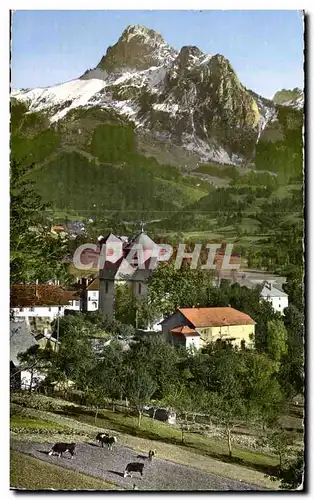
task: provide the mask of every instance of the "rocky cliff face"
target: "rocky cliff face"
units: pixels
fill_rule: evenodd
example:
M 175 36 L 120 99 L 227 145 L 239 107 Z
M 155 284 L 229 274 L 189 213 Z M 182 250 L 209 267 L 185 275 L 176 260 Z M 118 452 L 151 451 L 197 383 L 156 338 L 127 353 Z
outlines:
M 279 105 L 292 107 L 295 109 L 302 109 L 304 105 L 304 95 L 300 88 L 294 88 L 293 90 L 289 90 L 283 89 L 275 93 L 273 100 L 274 103 Z
M 79 79 L 49 88 L 17 91 L 12 94 L 16 99 L 27 102 L 30 111 L 46 111 L 52 124 L 67 119 L 69 112 L 79 108 L 91 108 L 95 107 L 114 111 L 135 124 L 137 134 L 149 134 L 151 140 L 164 144 L 174 144 L 195 155 L 202 161 L 213 161 L 232 164 L 244 164 L 251 160 L 254 154 L 255 146 L 263 128 L 273 115 L 274 105 L 268 100 L 266 104 L 260 98 L 243 87 L 228 60 L 220 54 L 212 55 L 205 54 L 195 46 L 185 46 L 178 52 L 167 44 L 160 34 L 141 26 L 128 26 L 115 45 L 109 48 L 95 69 L 88 70 Z
M 96 68 L 110 72 L 115 72 L 122 69 L 127 70 L 144 70 L 154 66 L 158 66 L 172 60 L 176 55 L 176 51 L 168 45 L 160 34 L 152 30 L 139 26 L 129 26 L 122 34 L 117 43 L 113 46 L 108 47 L 106 54 L 101 60 Z

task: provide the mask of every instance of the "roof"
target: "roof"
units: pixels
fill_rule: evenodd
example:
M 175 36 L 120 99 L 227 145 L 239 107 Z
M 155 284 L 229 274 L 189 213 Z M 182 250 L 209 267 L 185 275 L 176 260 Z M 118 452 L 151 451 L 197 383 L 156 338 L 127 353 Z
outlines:
M 288 294 L 287 294 L 281 290 L 278 289 L 273 286 L 269 287 L 270 286 L 265 285 L 262 290 L 261 292 L 261 296 L 266 297 L 288 297 Z
M 98 241 L 100 245 L 102 245 L 108 242 L 115 242 L 122 243 L 122 240 L 117 236 L 112 233 L 109 233 L 107 236 L 103 237 L 99 237 Z
M 255 283 L 244 277 L 234 277 L 236 278 L 231 277 L 231 280 L 235 283 L 239 284 L 241 286 L 248 287 L 246 288 L 253 289 L 255 288 L 260 284 L 256 283 Z
M 123 259 L 120 265 L 117 273 L 115 277 L 117 281 L 118 280 L 125 281 L 129 280 L 131 276 L 135 273 L 136 269 L 136 267 L 132 265 L 125 259 Z
M 148 249 L 152 250 L 153 249 L 157 246 L 155 242 L 145 233 L 141 231 L 126 247 L 126 249 L 131 249 L 135 244 L 140 245 L 142 246 L 143 250 Z
M 231 307 L 214 307 L 210 308 L 179 308 L 180 313 L 195 327 L 223 326 L 246 325 L 252 325 L 256 323 L 250 316 Z
M 172 329 L 171 332 L 176 335 L 183 335 L 186 337 L 200 336 L 200 334 L 195 330 L 185 325 L 183 326 L 177 327 Z
M 79 298 L 79 291 L 68 291 L 58 285 L 50 285 L 46 284 L 36 285 L 11 285 L 10 303 L 11 307 L 24 307 L 43 306 L 64 305 L 68 305 L 70 300 L 75 300 Z
M 87 290 L 90 291 L 99 291 L 99 277 L 95 277 L 87 287 Z
M 38 344 L 31 332 L 29 327 L 25 321 L 10 321 L 10 359 L 14 364 L 15 366 L 19 366 L 18 354 L 21 354 L 25 352 L 31 347 Z

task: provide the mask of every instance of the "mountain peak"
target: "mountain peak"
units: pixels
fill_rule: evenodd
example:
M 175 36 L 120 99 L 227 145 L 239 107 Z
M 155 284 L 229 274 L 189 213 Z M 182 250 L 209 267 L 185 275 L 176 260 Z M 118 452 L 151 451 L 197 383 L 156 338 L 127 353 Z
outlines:
M 292 89 L 294 90 L 288 89 L 283 89 L 276 92 L 272 99 L 274 103 L 280 105 L 285 106 L 289 106 L 298 109 L 302 109 L 304 102 L 304 95 L 301 89 L 297 88 Z
M 148 39 L 157 39 L 165 43 L 166 43 L 162 36 L 159 33 L 152 29 L 150 29 L 144 26 L 138 25 L 129 25 L 123 32 L 119 40 L 120 41 L 130 42 L 134 37 L 139 37 L 141 38 L 143 43 L 143 39 L 148 41 Z
M 114 46 L 110 46 L 98 65 L 97 68 L 110 72 L 114 72 L 123 69 L 144 70 L 154 66 L 159 66 L 173 60 L 177 53 L 173 48 L 169 46 L 161 35 L 155 31 L 146 27 L 138 25 L 129 25 L 123 32 L 118 41 Z
M 114 115 L 114 120 L 125 120 L 135 125 L 139 137 L 149 136 L 154 144 L 173 144 L 204 160 L 235 164 L 250 160 L 261 131 L 267 122 L 273 115 L 274 104 L 261 103 L 259 96 L 254 96 L 243 87 L 228 59 L 220 54 L 206 54 L 194 45 L 185 45 L 178 51 L 168 45 L 161 35 L 155 31 L 144 26 L 130 25 L 124 29 L 116 43 L 108 49 L 96 68 L 86 71 L 79 79 L 48 89 L 38 89 L 11 94 L 30 104 L 30 111 L 45 110 L 50 114 L 51 123 L 63 120 L 68 115 L 72 117 L 80 112 L 79 108 L 91 109 L 96 107 Z

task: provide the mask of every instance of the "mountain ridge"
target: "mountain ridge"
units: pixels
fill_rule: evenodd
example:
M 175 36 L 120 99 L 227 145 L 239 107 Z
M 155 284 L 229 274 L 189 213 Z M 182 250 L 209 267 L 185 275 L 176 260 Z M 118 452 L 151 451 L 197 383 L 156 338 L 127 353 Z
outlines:
M 158 32 L 139 26 L 130 26 L 125 29 L 115 45 L 109 47 L 95 68 L 88 70 L 79 78 L 47 88 L 11 92 L 13 97 L 28 104 L 30 112 L 42 111 L 47 115 L 51 124 L 67 119 L 67 115 L 75 109 L 98 107 L 116 112 L 135 124 L 136 131 L 147 130 L 158 140 L 175 144 L 203 161 L 212 161 L 234 165 L 241 165 L 251 161 L 261 130 L 274 115 L 275 106 L 269 105 L 260 106 L 251 93 L 242 85 L 228 60 L 221 54 L 206 54 L 193 45 L 183 47 L 178 51 L 169 46 Z
M 47 88 L 12 91 L 11 96 L 11 157 L 17 161 L 35 165 L 28 175 L 45 202 L 51 202 L 54 214 L 97 220 L 96 226 L 112 228 L 129 219 L 162 220 L 161 226 L 168 230 L 185 228 L 203 230 L 214 229 L 214 233 L 220 233 L 219 227 L 228 220 L 233 224 L 258 228 L 256 217 L 261 202 L 267 214 L 267 193 L 274 192 L 283 184 L 302 184 L 302 112 L 292 106 L 277 104 L 244 87 L 227 59 L 221 54 L 206 54 L 192 44 L 172 53 L 164 40 L 147 29 L 139 34 L 129 27 L 117 42 L 118 48 L 109 48 L 94 68 L 86 71 L 80 78 Z M 122 55 L 114 69 L 113 60 L 120 52 L 121 44 L 133 43 L 131 51 L 121 50 Z M 147 57 L 138 70 L 139 48 Z M 216 217 L 215 212 L 234 213 L 230 216 Z M 169 55 L 166 61 L 157 59 L 165 51 Z M 239 197 L 244 197 L 245 190 L 247 201 L 238 203 Z M 242 211 L 247 202 L 248 217 Z M 144 36 L 143 48 L 137 43 Z M 145 67 L 153 62 L 156 66 Z

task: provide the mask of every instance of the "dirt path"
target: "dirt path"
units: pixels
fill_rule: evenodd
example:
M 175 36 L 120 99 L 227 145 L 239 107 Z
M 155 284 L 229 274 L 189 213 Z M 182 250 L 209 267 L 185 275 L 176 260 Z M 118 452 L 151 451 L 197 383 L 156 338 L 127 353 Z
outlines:
M 238 481 L 213 475 L 192 467 L 188 467 L 165 460 L 157 459 L 150 463 L 144 456 L 129 448 L 122 446 L 115 446 L 111 452 L 94 443 L 78 443 L 77 448 L 77 453 L 74 459 L 70 460 L 70 456 L 67 452 L 63 458 L 48 455 L 49 445 L 42 443 L 24 442 L 11 440 L 11 447 L 16 450 L 30 455 L 44 461 L 96 477 L 111 481 L 125 489 L 132 489 L 135 483 L 138 490 L 152 490 L 156 491 L 167 490 L 195 491 L 216 490 L 262 490 L 263 488 Z M 136 472 L 132 478 L 124 478 L 123 474 L 125 467 L 128 462 L 145 462 L 143 478 Z

